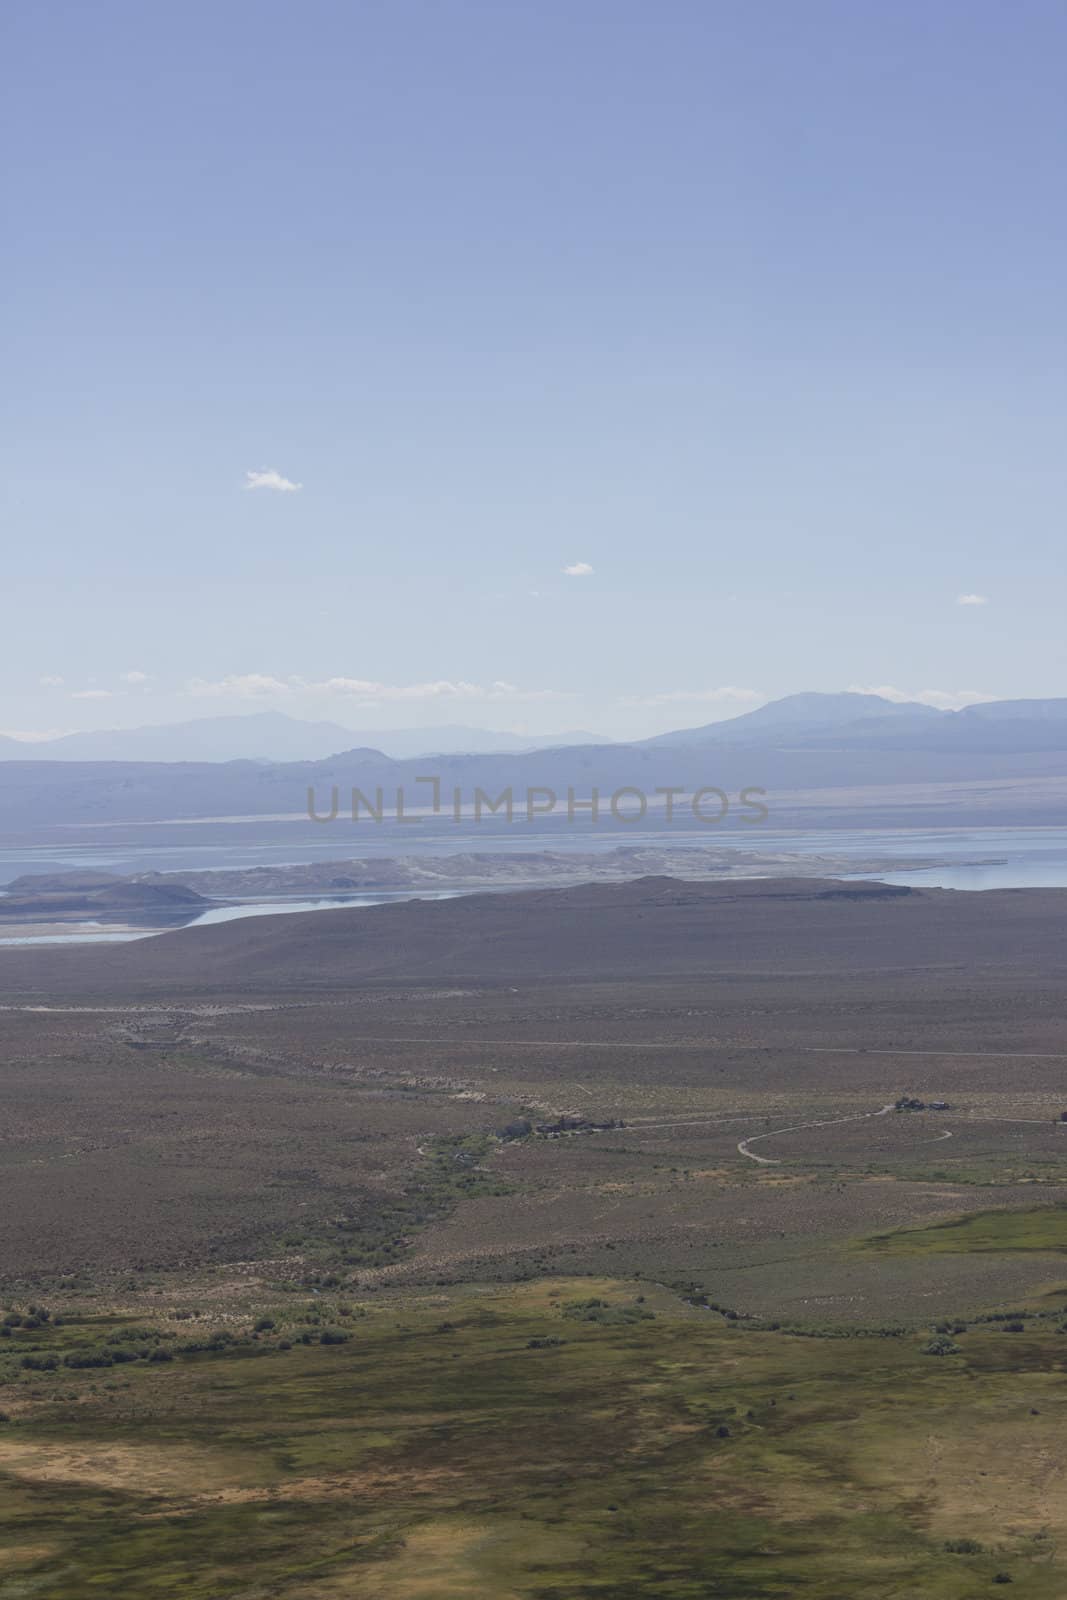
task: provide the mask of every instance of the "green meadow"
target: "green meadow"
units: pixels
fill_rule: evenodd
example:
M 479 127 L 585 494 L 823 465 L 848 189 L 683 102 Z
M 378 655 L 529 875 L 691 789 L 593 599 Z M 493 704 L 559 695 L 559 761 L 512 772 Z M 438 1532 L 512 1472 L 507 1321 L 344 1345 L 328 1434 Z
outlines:
M 905 1256 L 986 1253 L 1011 1254 L 1038 1252 L 1067 1253 L 1067 1204 L 1023 1210 L 984 1212 L 927 1226 L 919 1229 L 899 1230 L 874 1236 L 862 1242 L 861 1248 L 886 1255 Z
M 606 1281 L 565 1281 L 481 1291 L 468 1288 L 370 1304 L 273 1307 L 254 1327 L 196 1334 L 117 1319 L 17 1327 L 4 1344 L 0 1434 L 0 1600 L 111 1600 L 336 1600 L 347 1595 L 387 1600 L 764 1600 L 971 1600 L 1010 1578 L 1017 1596 L 1061 1600 L 1066 1591 L 1067 1339 L 1047 1315 L 1012 1335 L 996 1324 L 959 1332 L 950 1355 L 927 1354 L 931 1333 L 811 1338 L 730 1321 L 664 1290 Z M 116 1365 L 76 1365 L 116 1349 L 134 1353 Z

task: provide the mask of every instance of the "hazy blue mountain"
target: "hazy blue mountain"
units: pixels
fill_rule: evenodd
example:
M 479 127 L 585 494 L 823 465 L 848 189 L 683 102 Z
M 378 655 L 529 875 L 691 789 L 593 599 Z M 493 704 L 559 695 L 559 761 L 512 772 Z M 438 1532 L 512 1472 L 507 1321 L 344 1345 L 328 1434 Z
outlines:
M 763 743 L 777 734 L 793 734 L 844 728 L 862 721 L 887 718 L 927 724 L 951 715 L 916 702 L 894 702 L 877 695 L 854 692 L 830 693 L 804 692 L 788 696 L 736 717 L 695 728 L 674 731 L 641 742 L 646 746 L 717 743 Z
M 185 722 L 73 733 L 30 745 L 11 741 L 3 750 L 4 758 L 41 761 L 142 761 L 315 760 L 364 741 L 353 731 L 328 721 L 305 722 L 272 710 L 258 713 L 201 718 Z
M 330 721 L 307 721 L 274 711 L 201 718 L 185 722 L 75 733 L 34 744 L 0 736 L 0 760 L 221 762 L 239 760 L 274 762 L 320 760 L 349 749 L 372 747 L 398 760 L 433 753 L 511 752 L 611 742 L 587 731 L 535 737 L 455 725 L 432 728 L 371 731 L 350 729 Z
M 1067 698 L 1050 698 L 1046 699 L 1027 699 L 987 702 L 969 707 L 957 714 L 966 722 L 987 721 L 1005 722 L 1010 721 L 1044 721 L 1061 722 L 1067 719 Z
M 614 741 L 596 734 L 579 730 L 550 735 L 534 736 L 480 729 L 462 725 L 445 725 L 440 727 L 409 730 L 365 731 L 352 736 L 356 741 L 372 745 L 395 760 L 433 754 L 516 753 L 579 746 L 607 745 Z
M 1067 752 L 1067 698 L 983 702 L 957 711 L 938 710 L 920 703 L 890 701 L 876 695 L 847 692 L 838 694 L 798 693 L 741 716 L 694 729 L 679 730 L 644 742 L 642 748 L 660 751 L 705 750 L 724 760 L 728 752 L 824 753 L 824 783 L 842 781 L 846 768 L 831 765 L 831 756 L 906 753 L 914 759 L 909 769 L 920 781 L 924 774 L 921 757 L 1004 757 Z M 968 770 L 969 777 L 994 776 L 972 765 Z
M 647 794 L 670 786 L 688 792 L 712 784 L 736 797 L 744 787 L 763 787 L 773 811 L 777 796 L 808 794 L 815 810 L 831 805 L 834 790 L 883 790 L 889 806 L 907 785 L 986 785 L 990 803 L 1011 788 L 1001 807 L 1004 816 L 1037 816 L 1042 823 L 1060 819 L 1067 772 L 1067 700 L 993 703 L 953 713 L 860 695 L 798 695 L 727 722 L 634 744 L 588 744 L 528 751 L 449 752 L 396 759 L 367 744 L 313 760 L 161 762 L 45 760 L 33 745 L 26 760 L 5 759 L 0 780 L 0 833 L 55 829 L 57 824 L 148 823 L 177 818 L 305 816 L 309 787 L 327 807 L 333 785 L 344 798 L 356 785 L 370 796 L 380 785 L 387 800 L 402 784 L 409 803 L 427 804 L 424 776 L 437 775 L 444 797 L 459 788 L 469 803 L 477 786 L 493 796 L 512 788 L 521 809 L 525 790 L 543 786 L 565 801 L 569 789 L 587 797 L 595 786 L 603 798 L 628 785 Z M 937 825 L 951 825 L 958 803 L 947 795 Z

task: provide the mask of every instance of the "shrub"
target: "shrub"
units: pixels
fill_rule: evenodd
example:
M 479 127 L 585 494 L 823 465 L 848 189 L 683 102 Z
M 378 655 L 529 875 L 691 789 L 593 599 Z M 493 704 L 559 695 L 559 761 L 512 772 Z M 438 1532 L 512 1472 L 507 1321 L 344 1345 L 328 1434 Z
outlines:
M 921 1353 L 934 1356 L 945 1356 L 959 1353 L 960 1348 L 949 1336 L 942 1334 L 938 1334 L 924 1345 Z
M 222 1330 L 208 1338 L 202 1339 L 191 1339 L 180 1342 L 175 1348 L 179 1354 L 218 1353 L 227 1350 L 236 1343 L 235 1336 L 228 1331 Z
M 607 1302 L 595 1297 L 587 1300 L 564 1303 L 561 1314 L 571 1319 L 607 1325 L 618 1324 L 630 1324 L 654 1318 L 654 1313 L 641 1306 L 612 1306 Z

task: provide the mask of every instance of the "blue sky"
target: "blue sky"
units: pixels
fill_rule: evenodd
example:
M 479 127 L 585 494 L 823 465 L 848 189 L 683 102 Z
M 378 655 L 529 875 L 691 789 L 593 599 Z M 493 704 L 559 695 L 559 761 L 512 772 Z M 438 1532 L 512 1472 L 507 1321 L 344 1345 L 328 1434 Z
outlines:
M 942 698 L 1067 694 L 1063 620 L 1067 391 L 1064 308 L 1067 9 L 1059 0 L 867 0 L 473 3 L 132 3 L 11 0 L 3 49 L 5 215 L 14 221 L 4 322 L 2 731 L 120 725 L 269 707 L 366 728 L 457 722 L 543 731 L 585 726 L 625 736 L 706 722 L 800 688 L 885 687 Z M 250 473 L 272 473 L 300 488 L 247 487 Z

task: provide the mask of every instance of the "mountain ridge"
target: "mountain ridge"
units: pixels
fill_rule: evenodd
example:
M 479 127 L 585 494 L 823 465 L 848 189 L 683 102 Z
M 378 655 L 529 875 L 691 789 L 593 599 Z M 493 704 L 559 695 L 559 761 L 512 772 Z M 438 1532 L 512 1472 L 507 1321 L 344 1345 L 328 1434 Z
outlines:
M 806 697 L 807 718 L 772 708 L 718 725 L 715 739 L 702 738 L 700 729 L 628 744 L 561 746 L 526 752 L 452 753 L 396 760 L 372 747 L 351 748 L 318 760 L 286 762 L 58 762 L 45 759 L 7 760 L 0 767 L 0 830 L 17 834 L 75 824 L 94 826 L 208 819 L 306 817 L 309 790 L 320 813 L 336 787 L 343 817 L 355 787 L 369 796 L 380 787 L 389 810 L 399 786 L 407 807 L 429 807 L 428 770 L 437 778 L 445 816 L 457 788 L 469 806 L 478 787 L 490 796 L 511 788 L 521 811 L 529 789 L 548 789 L 566 805 L 567 791 L 586 798 L 597 788 L 604 800 L 621 787 L 688 792 L 710 784 L 737 798 L 746 787 L 780 795 L 812 790 L 841 810 L 833 792 L 884 789 L 889 797 L 920 785 L 1013 784 L 1018 789 L 1010 804 L 1030 817 L 1038 800 L 1043 823 L 1059 816 L 1053 804 L 1029 793 L 1036 780 L 1067 780 L 1067 700 L 992 702 L 957 712 L 897 709 L 871 716 L 869 696 L 841 702 L 841 697 Z M 956 821 L 951 812 L 942 812 L 945 826 Z
M 219 761 L 249 760 L 263 762 L 318 760 L 355 748 L 377 748 L 395 760 L 446 753 L 501 753 L 613 742 L 581 729 L 550 736 L 528 736 L 455 724 L 419 729 L 356 730 L 331 721 L 296 718 L 276 710 L 139 725 L 129 729 L 103 729 L 59 735 L 52 739 L 28 741 L 0 734 L 0 760 L 77 761 Z

